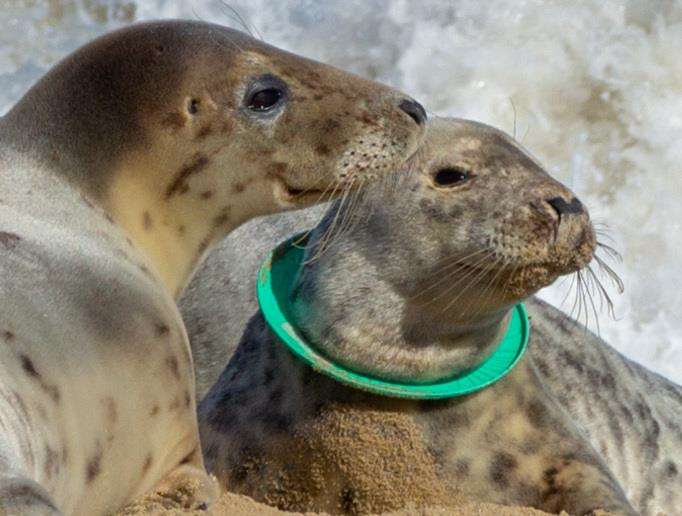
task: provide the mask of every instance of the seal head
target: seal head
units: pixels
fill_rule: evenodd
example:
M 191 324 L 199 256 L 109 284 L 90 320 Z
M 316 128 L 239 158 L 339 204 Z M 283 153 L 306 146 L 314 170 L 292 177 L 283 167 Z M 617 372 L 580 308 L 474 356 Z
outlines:
M 596 243 L 587 211 L 573 193 L 554 179 L 518 144 L 502 132 L 482 124 L 458 120 L 436 120 L 430 130 L 428 141 L 409 164 L 409 169 L 389 189 L 379 186 L 366 191 L 366 201 L 372 209 L 331 209 L 312 234 L 306 263 L 301 269 L 294 295 L 293 314 L 299 329 L 330 356 L 351 369 L 384 378 L 405 381 L 433 381 L 464 371 L 483 361 L 502 338 L 511 306 L 555 280 L 558 276 L 578 270 L 590 262 Z M 357 229 L 336 234 L 330 229 L 338 218 L 348 219 Z M 353 282 L 346 281 L 352 272 Z
M 154 267 L 174 294 L 178 292 L 207 248 L 243 221 L 256 216 L 308 205 L 391 172 L 416 150 L 424 134 L 425 112 L 418 103 L 391 88 L 269 46 L 237 31 L 202 22 L 164 21 L 131 26 L 101 37 L 65 59 L 36 84 L 0 123 L 0 136 L 4 144 L 39 161 L 43 167 L 68 179 L 129 232 L 134 240 L 150 257 Z

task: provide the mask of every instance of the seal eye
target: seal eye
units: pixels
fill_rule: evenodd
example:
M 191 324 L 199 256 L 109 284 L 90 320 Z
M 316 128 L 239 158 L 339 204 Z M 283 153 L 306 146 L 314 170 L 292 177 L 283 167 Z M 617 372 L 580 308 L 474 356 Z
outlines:
M 469 174 L 467 171 L 460 168 L 452 167 L 444 168 L 437 171 L 434 176 L 434 182 L 437 186 L 446 187 L 452 187 L 467 181 L 469 178 Z
M 262 112 L 270 110 L 278 104 L 284 95 L 280 89 L 272 87 L 262 89 L 255 92 L 250 95 L 247 105 L 250 110 Z

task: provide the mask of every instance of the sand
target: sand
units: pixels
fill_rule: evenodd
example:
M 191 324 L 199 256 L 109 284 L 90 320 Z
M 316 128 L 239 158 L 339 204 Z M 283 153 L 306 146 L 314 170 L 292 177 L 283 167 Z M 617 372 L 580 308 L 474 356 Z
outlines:
M 190 515 L 215 516 L 219 515 L 240 516 L 261 515 L 265 516 L 286 515 L 302 515 L 303 513 L 286 512 L 257 502 L 247 497 L 230 493 L 224 493 L 216 504 L 208 511 L 194 511 L 182 509 L 182 503 L 183 493 L 178 496 L 153 494 L 146 497 L 139 501 L 128 506 L 118 513 L 118 516 L 130 516 L 148 514 L 168 516 L 173 515 Z M 539 516 L 548 514 L 531 508 L 516 508 L 484 503 L 466 503 L 457 507 L 432 507 L 420 509 L 406 509 L 385 514 L 385 516 L 478 516 Z M 322 513 L 304 513 L 309 515 Z
M 281 511 L 276 508 L 259 503 L 248 497 L 232 493 L 223 493 L 219 500 L 207 511 L 191 510 L 185 509 L 187 498 L 193 487 L 189 484 L 173 492 L 159 492 L 148 495 L 124 508 L 115 515 L 120 516 L 159 515 L 166 516 L 177 515 L 216 516 L 220 515 L 239 516 L 261 515 L 266 516 L 327 514 L 325 513 L 305 513 Z M 508 507 L 486 503 L 466 502 L 455 507 L 434 506 L 425 508 L 414 509 L 408 508 L 385 513 L 383 516 L 486 516 L 540 516 L 549 514 L 532 508 Z M 605 512 L 597 511 L 597 515 L 606 516 Z M 565 512 L 562 516 L 568 516 Z

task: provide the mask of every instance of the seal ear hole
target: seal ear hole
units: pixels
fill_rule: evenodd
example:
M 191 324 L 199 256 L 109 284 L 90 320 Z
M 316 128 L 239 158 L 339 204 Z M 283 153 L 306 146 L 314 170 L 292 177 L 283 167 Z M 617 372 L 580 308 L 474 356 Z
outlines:
M 453 187 L 465 182 L 471 177 L 467 170 L 457 167 L 446 167 L 436 171 L 433 177 L 434 185 L 441 187 Z
M 189 113 L 193 115 L 197 113 L 198 111 L 200 101 L 197 99 L 193 98 L 188 101 L 187 106 L 187 110 Z

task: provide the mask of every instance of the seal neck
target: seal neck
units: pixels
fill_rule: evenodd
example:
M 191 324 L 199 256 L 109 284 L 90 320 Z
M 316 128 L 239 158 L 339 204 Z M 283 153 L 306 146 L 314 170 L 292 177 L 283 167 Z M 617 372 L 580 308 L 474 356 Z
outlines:
M 388 396 L 419 399 L 447 398 L 472 393 L 494 383 L 509 373 L 523 355 L 528 341 L 529 325 L 523 304 L 516 305 L 510 312 L 510 317 L 503 317 L 505 324 L 500 340 L 496 342 L 490 354 L 481 361 L 463 370 L 453 370 L 450 374 L 433 381 L 423 381 L 419 379 L 405 378 L 396 379 L 357 368 L 352 362 L 336 360 L 329 352 L 333 348 L 327 345 L 322 349 L 310 342 L 297 326 L 291 310 L 293 280 L 300 268 L 304 250 L 294 245 L 300 235 L 284 243 L 273 252 L 260 270 L 257 285 L 258 299 L 262 314 L 273 333 L 293 354 L 318 371 L 344 384 L 363 390 Z M 426 352 L 417 348 L 410 350 L 414 354 L 422 354 Z

